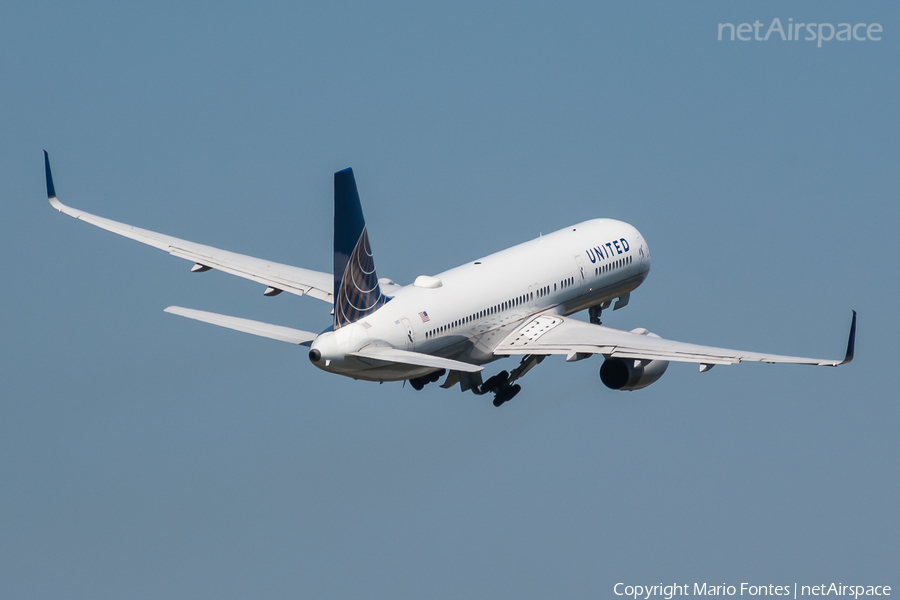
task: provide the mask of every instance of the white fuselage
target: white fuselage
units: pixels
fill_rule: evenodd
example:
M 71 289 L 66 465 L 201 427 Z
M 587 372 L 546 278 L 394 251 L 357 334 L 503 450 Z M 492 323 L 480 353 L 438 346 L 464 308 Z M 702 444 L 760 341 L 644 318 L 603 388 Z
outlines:
M 357 379 L 377 381 L 397 381 L 422 376 L 437 369 L 386 362 L 347 355 L 369 346 L 385 346 L 448 358 L 474 364 L 483 364 L 499 358 L 492 352 L 523 320 L 539 312 L 566 315 L 611 301 L 632 291 L 645 280 L 650 266 L 648 246 L 640 233 L 630 224 L 610 219 L 595 219 L 571 226 L 465 264 L 390 293 L 392 299 L 380 309 L 356 322 L 322 334 L 313 343 L 311 348 L 320 352 L 322 359 L 313 363 L 322 369 Z

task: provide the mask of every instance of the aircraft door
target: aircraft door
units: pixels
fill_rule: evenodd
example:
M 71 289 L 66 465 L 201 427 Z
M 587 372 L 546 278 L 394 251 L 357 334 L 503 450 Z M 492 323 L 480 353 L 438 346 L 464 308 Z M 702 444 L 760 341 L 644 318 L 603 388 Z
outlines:
M 578 271 L 576 275 L 576 284 L 580 290 L 586 279 L 585 267 L 582 260 L 580 255 L 576 255 L 574 258 L 578 268 Z
M 401 319 L 401 320 L 406 332 L 406 349 L 413 349 L 415 345 L 415 336 L 413 328 L 410 320 L 405 317 Z
M 535 286 L 529 284 L 528 289 L 528 300 L 527 305 L 532 307 L 535 303 L 534 294 Z

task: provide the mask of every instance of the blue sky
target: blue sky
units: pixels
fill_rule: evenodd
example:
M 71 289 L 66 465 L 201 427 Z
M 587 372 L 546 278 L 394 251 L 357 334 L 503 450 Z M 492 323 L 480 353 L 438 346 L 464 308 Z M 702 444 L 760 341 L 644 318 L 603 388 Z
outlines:
M 897 332 L 898 117 L 900 12 L 894 2 L 639 2 L 610 3 L 299 4 L 10 2 L 0 12 L 0 196 L 2 412 L 0 420 L 0 596 L 5 598 L 482 597 L 500 598 L 609 597 L 616 582 L 853 583 L 898 585 L 898 407 L 893 371 Z M 219 273 L 191 274 L 188 263 L 57 214 L 46 203 L 40 149 L 50 151 L 59 198 L 89 212 L 230 250 L 325 271 L 331 268 L 332 172 L 353 166 L 380 275 L 405 283 L 587 218 L 614 217 L 638 226 L 653 252 L 653 270 L 626 309 L 607 315 L 604 324 L 693 342 L 797 355 L 840 356 L 853 308 L 860 314 L 856 362 L 839 369 L 746 364 L 699 374 L 693 365 L 673 365 L 657 384 L 637 393 L 614 393 L 598 382 L 599 358 L 572 364 L 550 359 L 522 379 L 523 393 L 500 410 L 470 393 L 354 382 L 312 369 L 302 349 L 176 318 L 161 311 L 172 303 L 308 329 L 324 328 L 330 317 L 319 301 L 286 295 L 264 299 L 260 286 Z M 716 41 L 718 23 L 769 22 L 880 23 L 885 31 L 878 42 Z

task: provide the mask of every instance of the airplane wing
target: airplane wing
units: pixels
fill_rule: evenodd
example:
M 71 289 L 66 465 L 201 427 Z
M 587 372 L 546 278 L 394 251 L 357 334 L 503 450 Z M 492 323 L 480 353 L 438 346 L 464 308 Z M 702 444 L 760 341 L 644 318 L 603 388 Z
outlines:
M 602 354 L 608 357 L 647 360 L 658 360 L 700 363 L 702 372 L 718 364 L 735 364 L 746 361 L 755 362 L 801 364 L 827 366 L 836 366 L 850 362 L 854 355 L 856 324 L 856 314 L 854 310 L 846 354 L 843 359 L 834 360 L 776 355 L 704 346 L 662 339 L 640 328 L 630 332 L 610 328 L 556 315 L 538 315 L 528 320 L 500 343 L 493 353 L 498 356 L 517 355 L 540 355 L 563 354 L 575 359 L 579 355 Z
M 193 272 L 215 269 L 268 286 L 265 295 L 274 295 L 283 291 L 299 295 L 307 295 L 333 304 L 333 274 L 315 271 L 268 261 L 195 243 L 110 220 L 64 205 L 57 199 L 53 183 L 48 154 L 44 150 L 46 183 L 50 204 L 59 211 L 75 218 L 112 232 L 168 252 L 174 256 L 195 262 Z

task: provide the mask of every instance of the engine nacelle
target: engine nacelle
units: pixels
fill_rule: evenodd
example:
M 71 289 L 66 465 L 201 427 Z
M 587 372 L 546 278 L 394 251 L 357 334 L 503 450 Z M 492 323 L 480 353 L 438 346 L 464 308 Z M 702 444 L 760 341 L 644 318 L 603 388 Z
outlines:
M 601 366 L 599 373 L 602 383 L 612 390 L 632 391 L 644 388 L 657 381 L 666 371 L 669 361 L 659 360 L 647 360 L 623 358 L 607 358 Z M 640 335 L 659 337 L 642 328 L 638 328 L 630 332 Z
M 635 359 L 611 358 L 605 360 L 600 369 L 600 378 L 603 384 L 609 388 L 615 390 L 632 391 L 644 388 L 657 381 L 664 373 L 668 367 L 669 361 L 657 360 L 650 361 Z

